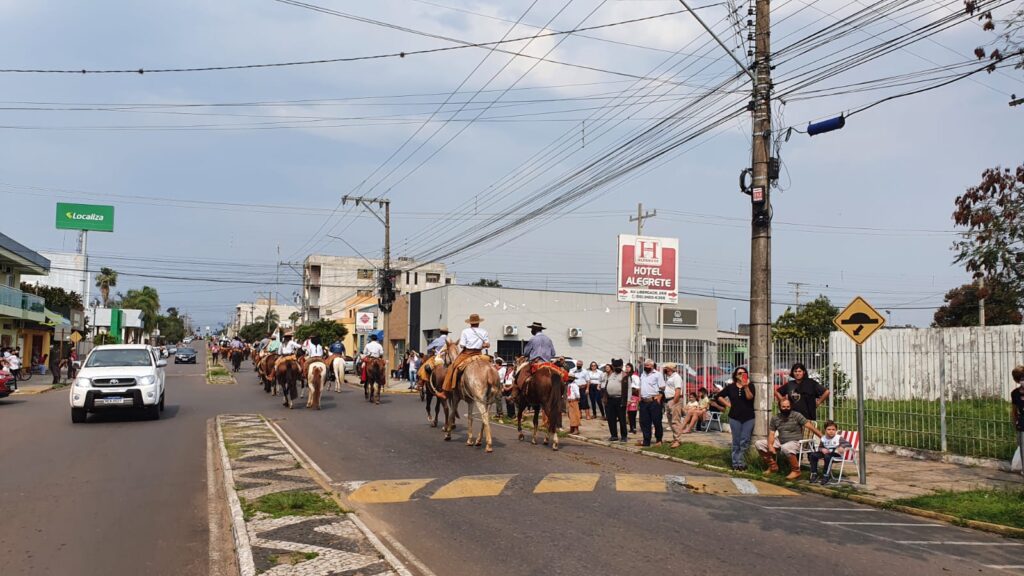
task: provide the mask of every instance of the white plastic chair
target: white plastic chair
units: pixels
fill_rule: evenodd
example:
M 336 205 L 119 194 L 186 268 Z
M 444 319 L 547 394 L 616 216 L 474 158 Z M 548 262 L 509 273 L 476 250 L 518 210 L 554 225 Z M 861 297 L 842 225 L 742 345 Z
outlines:
M 715 411 L 709 411 L 708 414 L 709 418 L 704 428 L 704 432 L 711 432 L 710 428 L 712 424 L 717 424 L 719 432 L 724 432 L 724 429 L 722 425 L 721 418 L 722 413 Z

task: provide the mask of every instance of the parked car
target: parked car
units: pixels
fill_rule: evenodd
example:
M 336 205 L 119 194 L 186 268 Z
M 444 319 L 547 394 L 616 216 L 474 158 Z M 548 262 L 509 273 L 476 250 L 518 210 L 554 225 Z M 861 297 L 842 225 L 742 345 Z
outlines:
M 176 364 L 183 363 L 187 363 L 196 364 L 197 353 L 195 349 L 191 348 L 181 348 L 176 351 L 174 363 Z
M 707 366 L 699 366 L 695 368 L 696 374 L 696 378 L 698 385 L 710 389 L 714 388 L 717 380 L 723 377 L 728 378 L 732 374 L 719 366 L 715 365 L 709 365 Z
M 15 378 L 11 375 L 7 373 L 0 372 L 0 398 L 4 398 L 10 395 L 17 390 L 17 383 Z
M 177 353 L 178 349 L 175 345 L 171 345 L 167 347 L 167 351 L 168 355 L 174 355 Z
M 344 356 L 345 362 L 345 366 L 344 371 L 347 373 L 356 373 L 356 364 L 355 360 L 352 356 L 346 355 Z
M 783 369 L 777 367 L 773 369 L 774 376 L 773 381 L 773 385 L 776 389 L 790 380 L 789 373 L 789 368 Z M 732 373 L 730 372 L 722 375 L 714 380 L 715 387 L 722 388 L 732 382 Z M 749 371 L 749 366 L 745 364 L 738 367 L 739 368 L 743 368 Z
M 88 413 L 104 410 L 121 410 L 130 409 L 143 410 L 149 419 L 158 419 L 165 406 L 165 373 L 166 360 L 161 359 L 156 349 L 146 345 L 103 345 L 95 348 L 90 352 L 72 385 L 69 394 L 72 423 L 86 422 Z

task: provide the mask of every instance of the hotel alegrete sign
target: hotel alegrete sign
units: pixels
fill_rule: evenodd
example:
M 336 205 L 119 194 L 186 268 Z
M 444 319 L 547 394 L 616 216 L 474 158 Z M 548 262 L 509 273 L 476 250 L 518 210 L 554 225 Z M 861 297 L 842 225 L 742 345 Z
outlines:
M 81 230 L 112 232 L 114 224 L 114 206 L 65 203 L 57 203 L 56 210 L 56 227 L 60 229 Z

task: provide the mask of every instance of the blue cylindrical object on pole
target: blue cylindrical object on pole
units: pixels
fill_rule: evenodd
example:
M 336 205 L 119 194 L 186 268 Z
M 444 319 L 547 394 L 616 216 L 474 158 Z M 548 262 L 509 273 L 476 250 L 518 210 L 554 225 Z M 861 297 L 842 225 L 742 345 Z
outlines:
M 808 135 L 812 136 L 843 128 L 845 125 L 845 117 L 842 115 L 838 116 L 838 117 L 815 123 L 809 123 L 807 130 Z

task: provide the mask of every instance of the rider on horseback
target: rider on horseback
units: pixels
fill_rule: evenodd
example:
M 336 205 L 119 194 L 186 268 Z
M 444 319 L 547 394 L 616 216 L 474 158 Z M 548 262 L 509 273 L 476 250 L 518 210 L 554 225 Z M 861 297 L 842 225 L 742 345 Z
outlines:
M 364 347 L 361 365 L 361 383 L 365 384 L 367 378 L 366 371 L 367 367 L 366 362 L 367 358 L 384 358 L 384 350 L 382 345 L 377 340 L 377 334 L 371 334 L 368 341 Z
M 490 347 L 489 337 L 485 329 L 479 328 L 483 318 L 474 312 L 466 321 L 471 326 L 463 330 L 459 342 L 460 352 L 446 373 L 442 391 L 436 394 L 438 398 L 445 400 L 447 393 L 454 389 L 457 374 L 461 366 L 473 357 L 481 355 L 485 349 Z
M 532 336 L 524 348 L 524 354 L 527 358 L 530 366 L 527 368 L 525 378 L 519 378 L 518 371 L 522 371 L 522 367 L 519 367 L 515 378 L 522 381 L 522 386 L 524 391 L 528 388 L 532 380 L 532 373 L 535 366 L 544 363 L 549 362 L 556 357 L 556 353 L 552 340 L 546 334 L 542 334 L 545 328 L 540 322 L 535 321 L 528 327 L 531 331 Z

